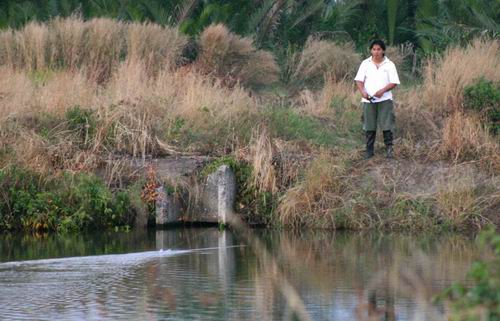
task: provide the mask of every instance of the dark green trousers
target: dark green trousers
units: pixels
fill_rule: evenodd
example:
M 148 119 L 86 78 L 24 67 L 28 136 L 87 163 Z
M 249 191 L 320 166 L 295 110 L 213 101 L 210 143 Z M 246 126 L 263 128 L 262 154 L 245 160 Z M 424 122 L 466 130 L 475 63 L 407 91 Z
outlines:
M 377 103 L 363 103 L 363 131 L 376 131 L 378 127 L 378 129 L 384 131 L 394 131 L 395 124 L 395 120 L 394 109 L 392 100 L 387 100 Z

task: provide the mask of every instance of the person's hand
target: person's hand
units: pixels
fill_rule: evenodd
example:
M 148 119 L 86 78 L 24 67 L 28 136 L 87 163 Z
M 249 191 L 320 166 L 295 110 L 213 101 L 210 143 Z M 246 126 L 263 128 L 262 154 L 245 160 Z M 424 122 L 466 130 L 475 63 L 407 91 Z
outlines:
M 378 90 L 374 95 L 375 97 L 380 98 L 383 96 L 384 92 L 384 90 Z
M 367 92 L 365 91 L 363 91 L 362 94 L 362 96 L 364 99 L 368 99 L 369 96 Z

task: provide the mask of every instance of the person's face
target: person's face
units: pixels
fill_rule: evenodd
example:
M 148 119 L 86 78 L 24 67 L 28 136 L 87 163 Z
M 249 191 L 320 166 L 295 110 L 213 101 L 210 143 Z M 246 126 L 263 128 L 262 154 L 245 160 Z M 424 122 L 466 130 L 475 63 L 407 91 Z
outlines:
M 384 51 L 379 45 L 375 44 L 372 48 L 371 50 L 371 54 L 373 58 L 377 60 L 381 60 L 382 59 L 384 55 Z

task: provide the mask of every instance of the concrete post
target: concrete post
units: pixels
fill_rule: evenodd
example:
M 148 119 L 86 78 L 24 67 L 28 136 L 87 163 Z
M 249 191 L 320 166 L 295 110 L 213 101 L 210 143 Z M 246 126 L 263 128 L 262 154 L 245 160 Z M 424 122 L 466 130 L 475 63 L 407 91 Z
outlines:
M 155 218 L 157 225 L 163 225 L 169 223 L 177 222 L 180 215 L 181 208 L 179 199 L 174 195 L 168 194 L 163 185 L 155 189 L 158 194 L 156 199 Z

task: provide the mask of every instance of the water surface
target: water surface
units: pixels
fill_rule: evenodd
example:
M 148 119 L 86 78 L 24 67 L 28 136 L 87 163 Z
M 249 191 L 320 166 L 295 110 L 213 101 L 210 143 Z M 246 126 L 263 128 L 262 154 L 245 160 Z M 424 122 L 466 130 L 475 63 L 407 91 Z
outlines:
M 198 228 L 155 231 L 135 231 L 127 233 L 103 233 L 74 236 L 0 236 L 0 320 L 297 320 L 296 310 L 291 303 L 290 293 L 284 292 L 286 283 L 298 294 L 307 313 L 314 320 L 409 320 L 439 320 L 442 316 L 442 308 L 428 303 L 433 295 L 454 281 L 463 281 L 470 264 L 482 254 L 471 240 L 459 235 L 426 236 L 397 234 L 320 232 L 297 233 L 256 230 L 253 234 L 262 244 L 257 250 L 229 231 L 220 231 L 214 228 Z

